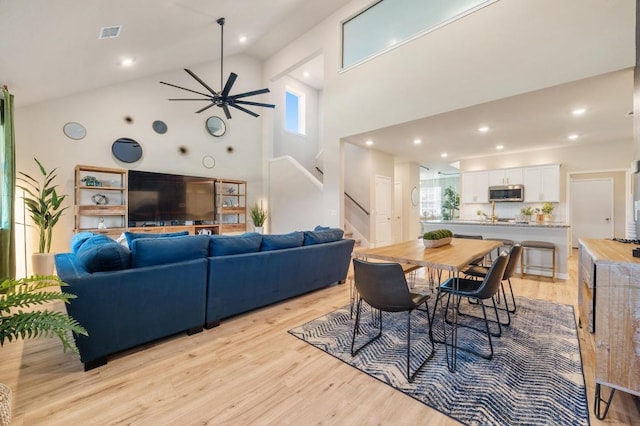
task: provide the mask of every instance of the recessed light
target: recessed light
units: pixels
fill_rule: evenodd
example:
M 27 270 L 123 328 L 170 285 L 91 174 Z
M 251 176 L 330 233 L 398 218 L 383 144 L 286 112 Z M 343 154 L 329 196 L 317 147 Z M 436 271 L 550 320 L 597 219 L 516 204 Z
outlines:
M 134 59 L 132 58 L 125 58 L 120 61 L 120 65 L 124 67 L 128 67 L 133 65 Z
M 242 43 L 246 43 L 247 39 L 247 37 L 245 36 L 240 36 L 239 38 L 239 42 Z
M 478 128 L 478 131 L 482 133 L 485 133 L 489 131 L 491 129 L 487 126 L 482 126 Z
M 442 152 L 441 157 L 444 158 L 448 157 L 448 154 L 447 153 L 443 153 Z
M 414 139 L 413 142 L 415 145 L 420 145 L 422 142 L 422 140 L 420 139 Z
M 373 145 L 373 141 L 372 140 L 368 140 L 364 143 L 369 146 L 372 145 Z
M 306 78 L 307 78 L 311 75 L 310 74 L 308 71 L 304 71 L 306 72 L 303 72 L 303 76 Z
M 578 139 L 579 135 L 577 134 L 570 134 L 568 137 L 569 140 L 574 140 Z
M 502 150 L 504 147 L 503 145 L 499 144 L 498 146 L 497 144 L 495 148 L 498 150 Z
M 576 116 L 583 115 L 586 111 L 586 109 L 584 108 L 577 108 L 572 111 L 572 115 Z

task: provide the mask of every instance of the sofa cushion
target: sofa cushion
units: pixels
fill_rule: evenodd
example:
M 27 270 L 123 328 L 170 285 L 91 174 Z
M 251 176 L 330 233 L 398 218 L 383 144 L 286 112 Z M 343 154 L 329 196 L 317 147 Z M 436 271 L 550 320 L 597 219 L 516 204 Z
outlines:
M 328 230 L 332 228 L 325 226 L 319 225 L 314 228 L 314 231 L 319 231 Z
M 129 268 L 131 263 L 131 253 L 129 249 L 117 243 L 106 236 L 102 235 L 94 235 L 83 242 L 76 254 L 77 261 L 90 273 L 96 272 L 107 271 L 120 270 Z
M 183 235 L 183 236 L 149 238 L 134 238 L 131 242 L 131 266 L 134 268 L 179 262 L 207 257 L 208 252 L 209 238 L 203 235 Z
M 78 250 L 82 244 L 94 235 L 93 233 L 86 231 L 84 232 L 80 232 L 73 235 L 71 239 L 70 245 L 71 251 L 75 254 L 77 254 Z
M 278 250 L 278 249 L 293 248 L 302 246 L 304 239 L 304 233 L 297 231 L 286 234 L 274 235 L 263 235 L 262 240 L 261 251 Z
M 124 236 L 126 240 L 128 246 L 130 247 L 133 240 L 140 238 L 154 238 L 173 237 L 189 235 L 189 232 L 185 230 L 186 231 L 182 231 L 167 233 L 140 233 L 124 232 Z
M 262 242 L 262 235 L 258 233 L 244 233 L 246 234 L 232 236 L 228 235 L 210 235 L 209 256 L 221 256 L 256 252 L 260 251 L 260 247 Z
M 319 244 L 341 240 L 345 232 L 341 229 L 337 228 L 330 228 L 325 230 L 313 231 L 304 231 L 304 241 L 303 245 L 308 245 Z

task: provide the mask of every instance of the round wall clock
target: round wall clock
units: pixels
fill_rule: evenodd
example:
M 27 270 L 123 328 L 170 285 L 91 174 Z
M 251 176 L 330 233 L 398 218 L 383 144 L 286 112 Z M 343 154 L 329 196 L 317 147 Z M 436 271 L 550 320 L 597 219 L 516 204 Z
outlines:
M 210 169 L 214 167 L 215 165 L 215 158 L 210 155 L 205 155 L 202 160 L 202 163 L 204 167 Z
M 417 187 L 414 186 L 411 192 L 411 201 L 413 206 L 417 206 L 419 202 L 419 195 Z

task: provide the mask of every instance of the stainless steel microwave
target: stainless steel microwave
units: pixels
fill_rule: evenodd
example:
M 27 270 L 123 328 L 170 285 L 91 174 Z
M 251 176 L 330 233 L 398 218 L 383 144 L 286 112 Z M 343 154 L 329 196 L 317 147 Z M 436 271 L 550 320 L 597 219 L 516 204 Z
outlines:
M 524 201 L 524 189 L 523 185 L 508 185 L 504 186 L 493 186 L 489 187 L 488 197 L 489 201 L 502 202 L 519 202 Z

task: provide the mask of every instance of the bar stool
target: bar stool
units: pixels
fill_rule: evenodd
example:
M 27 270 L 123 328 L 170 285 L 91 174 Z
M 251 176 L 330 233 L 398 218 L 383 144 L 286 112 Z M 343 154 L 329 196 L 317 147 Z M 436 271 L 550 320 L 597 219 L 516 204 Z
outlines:
M 513 247 L 515 243 L 514 241 L 510 239 L 494 238 L 486 238 L 489 240 L 502 242 L 502 246 L 496 249 L 497 255 L 498 256 L 500 255 L 501 251 L 506 250 L 506 251 L 510 251 L 512 247 Z
M 539 241 L 523 241 L 520 243 L 523 248 L 523 252 L 520 260 L 521 260 L 520 266 L 521 270 L 521 278 L 525 277 L 524 276 L 526 266 L 527 267 L 535 267 L 540 269 L 544 269 L 551 270 L 551 274 L 552 282 L 555 282 L 556 252 L 556 248 L 555 244 L 547 242 Z M 536 265 L 526 264 L 526 254 L 529 249 L 550 250 L 552 254 L 552 266 L 550 267 L 540 265 Z

